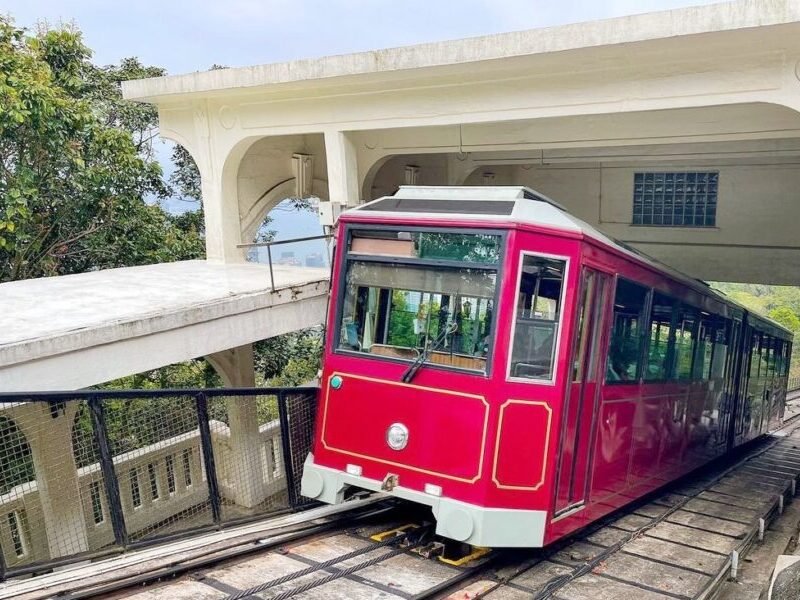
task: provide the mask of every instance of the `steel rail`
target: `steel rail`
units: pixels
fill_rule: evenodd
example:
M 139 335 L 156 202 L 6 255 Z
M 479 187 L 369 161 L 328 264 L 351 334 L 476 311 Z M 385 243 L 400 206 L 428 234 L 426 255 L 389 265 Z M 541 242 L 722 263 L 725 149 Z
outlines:
M 422 535 L 431 528 L 428 526 L 404 532 L 382 541 L 371 544 L 348 553 L 298 571 L 293 572 L 226 597 L 221 600 L 238 600 L 265 591 L 269 589 L 328 568 L 337 564 L 368 553 L 381 548 L 398 544 L 416 535 Z M 339 570 L 324 578 L 312 581 L 277 595 L 272 600 L 284 599 L 337 579 L 351 574 L 356 571 L 373 565 L 405 551 L 405 549 L 398 548 L 387 553 L 343 570 Z
M 160 569 L 130 577 L 94 586 L 89 585 L 80 590 L 80 584 L 76 583 L 71 591 L 58 595 L 65 600 L 75 600 L 93 597 L 181 575 L 195 569 L 210 567 L 225 561 L 244 558 L 249 555 L 271 549 L 288 542 L 300 542 L 329 531 L 341 529 L 343 523 L 357 522 L 394 511 L 398 508 L 391 500 L 371 506 L 355 509 L 349 514 L 344 512 L 339 520 L 321 524 L 315 523 L 316 519 L 282 527 L 266 534 L 271 541 L 264 543 L 247 539 L 225 549 L 213 548 L 192 556 L 188 561 L 173 562 Z

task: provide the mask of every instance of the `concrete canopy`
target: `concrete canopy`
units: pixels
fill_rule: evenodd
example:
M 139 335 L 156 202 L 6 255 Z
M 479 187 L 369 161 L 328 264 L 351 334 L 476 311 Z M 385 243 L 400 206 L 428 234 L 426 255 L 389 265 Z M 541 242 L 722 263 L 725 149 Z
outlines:
M 251 241 L 252 224 L 262 217 L 277 186 L 289 186 L 345 206 L 393 193 L 400 184 L 451 185 L 461 184 L 526 185 L 552 197 L 595 227 L 699 278 L 800 285 L 800 248 L 793 225 L 800 216 L 800 1 L 747 0 L 557 27 L 279 64 L 211 71 L 123 83 L 125 98 L 158 104 L 162 135 L 186 146 L 202 171 L 209 259 L 227 262 L 244 260 L 239 244 Z M 632 225 L 633 174 L 640 171 L 718 172 L 720 182 L 716 222 L 710 227 L 645 227 Z M 308 166 L 306 177 L 291 165 L 300 155 Z
M 322 323 L 328 289 L 327 270 L 274 265 L 277 292 L 271 292 L 268 266 L 254 264 L 224 265 L 198 261 L 181 262 L 105 270 L 65 276 L 25 280 L 0 284 L 0 304 L 4 309 L 0 317 L 0 392 L 75 389 L 106 382 L 115 378 L 214 353 Z

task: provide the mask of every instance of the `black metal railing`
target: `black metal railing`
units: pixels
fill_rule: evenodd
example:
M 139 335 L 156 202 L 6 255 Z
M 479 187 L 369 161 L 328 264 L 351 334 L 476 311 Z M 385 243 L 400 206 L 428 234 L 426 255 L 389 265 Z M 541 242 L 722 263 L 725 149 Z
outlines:
M 789 377 L 787 385 L 787 392 L 791 392 L 796 391 L 800 389 L 800 377 L 794 376 L 796 377 Z
M 272 248 L 276 246 L 289 244 L 310 242 L 320 240 L 328 241 L 332 239 L 333 235 L 319 235 L 283 240 L 242 244 L 237 244 L 237 248 L 248 249 L 266 248 L 267 254 L 267 263 L 269 268 L 271 291 L 276 291 L 272 252 Z M 322 264 L 316 265 L 319 268 L 326 268 L 330 266 L 330 256 L 326 248 L 324 254 L 320 253 L 323 258 Z M 255 262 L 261 262 L 256 260 Z
M 298 509 L 311 503 L 298 494 L 302 465 L 313 439 L 318 388 L 245 388 L 51 392 L 0 394 L 0 578 L 47 570 L 62 565 Z

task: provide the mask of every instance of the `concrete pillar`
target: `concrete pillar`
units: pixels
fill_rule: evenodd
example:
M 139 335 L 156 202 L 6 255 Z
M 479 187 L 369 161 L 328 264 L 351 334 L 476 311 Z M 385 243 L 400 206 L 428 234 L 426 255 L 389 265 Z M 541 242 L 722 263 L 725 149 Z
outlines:
M 245 262 L 246 252 L 236 246 L 243 241 L 238 209 L 238 200 L 236 194 L 235 177 L 229 186 L 224 186 L 219 178 L 210 178 L 203 177 L 201 186 L 202 190 L 205 228 L 206 256 L 209 261 L 227 263 L 238 263 Z
M 327 167 L 327 172 L 329 191 L 329 200 L 344 206 L 355 206 L 360 203 L 356 148 L 350 135 L 346 132 L 334 130 L 324 132 Z
M 237 190 L 237 176 L 242 150 L 233 153 L 229 156 L 217 150 L 212 122 L 209 118 L 209 109 L 206 102 L 198 102 L 193 106 L 192 113 L 194 129 L 195 148 L 192 154 L 201 175 L 201 187 L 205 226 L 206 258 L 211 261 L 229 263 L 245 262 L 246 253 L 237 246 L 242 240 Z
M 78 402 L 67 402 L 61 407 L 54 407 L 42 402 L 24 404 L 16 409 L 14 419 L 26 438 L 31 449 L 35 469 L 38 492 L 44 520 L 50 558 L 66 556 L 89 550 L 88 538 L 72 441 L 72 430 Z
M 248 508 L 253 508 L 266 499 L 267 475 L 264 470 L 262 458 L 263 446 L 259 430 L 255 396 L 229 397 L 226 402 L 229 423 L 231 456 L 228 462 L 231 466 L 228 475 L 229 482 L 234 490 L 233 500 L 237 505 Z M 210 355 L 207 358 L 228 387 L 253 387 L 255 383 L 254 361 L 252 344 L 249 344 Z

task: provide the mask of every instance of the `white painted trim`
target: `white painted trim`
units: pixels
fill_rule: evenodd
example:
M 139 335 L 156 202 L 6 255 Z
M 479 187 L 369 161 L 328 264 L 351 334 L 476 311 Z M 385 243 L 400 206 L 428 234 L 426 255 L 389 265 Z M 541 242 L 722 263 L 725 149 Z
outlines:
M 309 454 L 305 461 L 301 486 L 301 494 L 314 498 L 322 502 L 335 505 L 344 503 L 344 492 L 347 487 L 355 487 L 379 493 L 381 497 L 392 496 L 416 503 L 430 506 L 436 519 L 436 534 L 480 547 L 543 547 L 549 512 L 540 510 L 486 507 L 443 496 L 437 496 L 399 485 L 384 495 L 381 481 L 353 475 L 314 463 L 314 456 Z
M 522 250 L 519 254 L 519 263 L 515 287 L 515 296 L 512 326 L 507 355 L 506 376 L 507 382 L 555 386 L 558 375 L 558 362 L 557 358 L 560 351 L 564 317 L 564 304 L 569 278 L 569 273 L 571 261 L 569 256 Z M 513 348 L 516 330 L 517 315 L 519 300 L 519 292 L 523 265 L 525 256 L 530 256 L 561 260 L 565 262 L 564 272 L 559 303 L 559 315 L 555 340 L 553 348 L 552 363 L 552 375 L 550 379 L 536 379 L 515 377 L 511 377 L 511 368 Z

